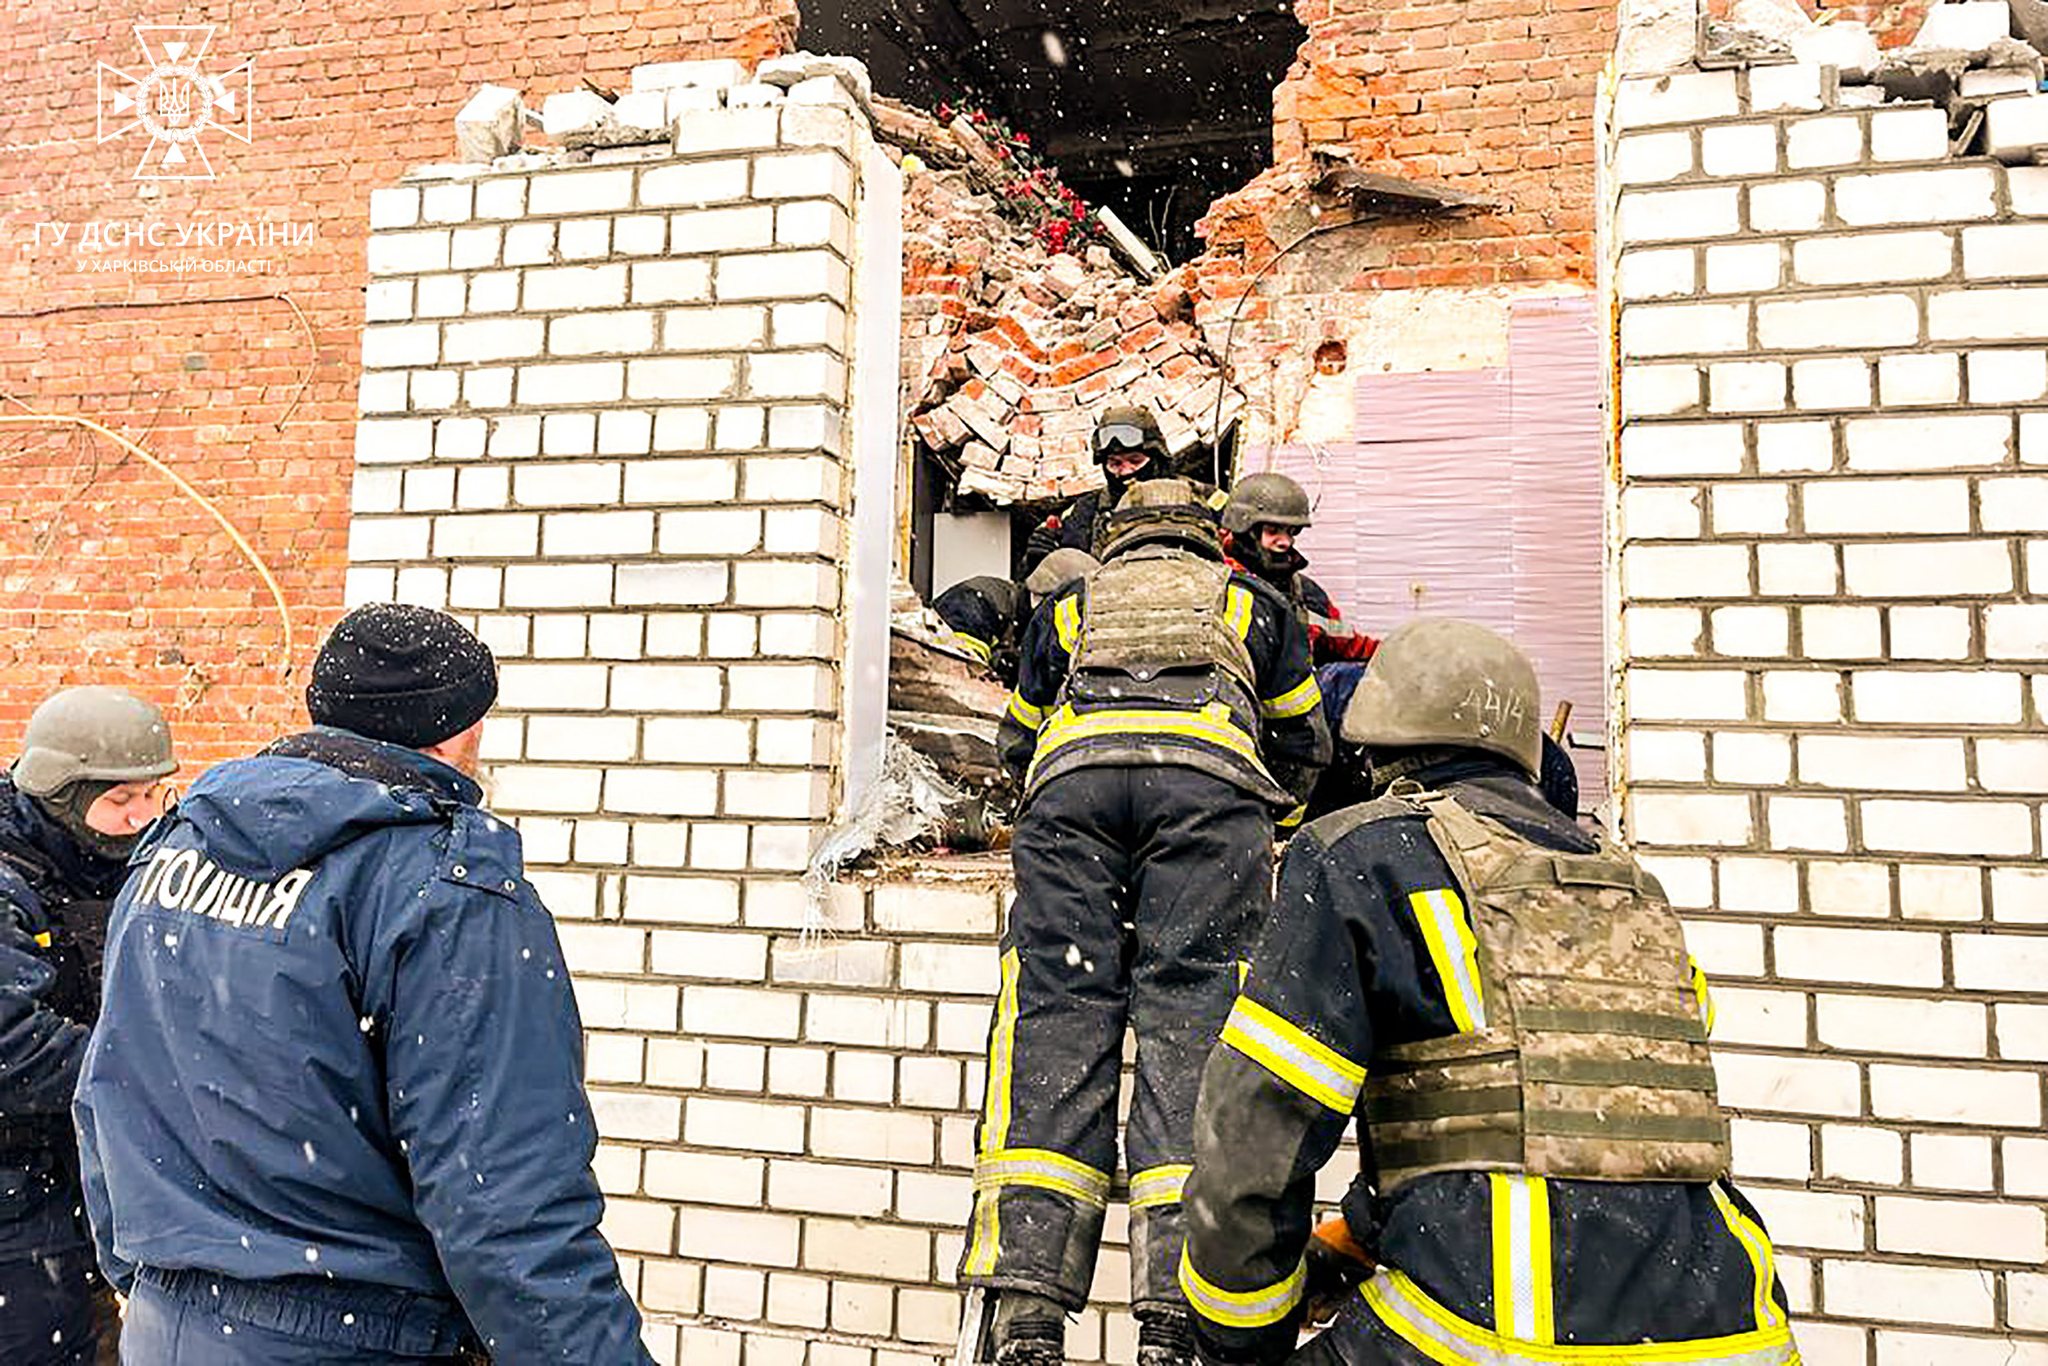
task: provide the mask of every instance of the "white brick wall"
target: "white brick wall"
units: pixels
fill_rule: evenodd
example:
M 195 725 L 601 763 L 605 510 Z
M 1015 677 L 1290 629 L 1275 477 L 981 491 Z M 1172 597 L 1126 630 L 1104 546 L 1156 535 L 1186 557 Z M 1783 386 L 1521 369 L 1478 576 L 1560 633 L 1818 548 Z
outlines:
M 2048 906 L 2039 869 L 2048 785 L 2048 552 L 2034 551 L 2048 507 L 2026 465 L 2048 459 L 2048 203 L 2041 171 L 1947 160 L 1942 112 L 1926 108 L 1776 110 L 1798 67 L 1623 83 L 1614 156 L 1623 403 L 1617 517 L 1623 824 L 1688 913 L 1695 952 L 1721 985 L 1717 1065 L 1736 1120 L 1736 1170 L 1773 1228 L 1808 1359 L 1859 1366 L 2006 1361 L 2048 1343 L 2048 1142 L 2040 1139 L 2048 1022 Z

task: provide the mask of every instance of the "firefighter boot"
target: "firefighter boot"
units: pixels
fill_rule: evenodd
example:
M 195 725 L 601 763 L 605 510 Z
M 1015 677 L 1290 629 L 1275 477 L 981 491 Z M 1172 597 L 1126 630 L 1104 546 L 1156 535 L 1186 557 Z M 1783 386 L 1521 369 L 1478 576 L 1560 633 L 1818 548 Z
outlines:
M 1064 1314 L 1056 1302 L 1039 1296 L 1017 1291 L 1006 1291 L 999 1294 L 995 1317 L 996 1348 L 993 1360 L 996 1366 L 1064 1366 Z
M 1191 1321 L 1186 1311 L 1148 1308 L 1138 1311 L 1139 1326 L 1137 1366 L 1194 1366 L 1195 1352 Z

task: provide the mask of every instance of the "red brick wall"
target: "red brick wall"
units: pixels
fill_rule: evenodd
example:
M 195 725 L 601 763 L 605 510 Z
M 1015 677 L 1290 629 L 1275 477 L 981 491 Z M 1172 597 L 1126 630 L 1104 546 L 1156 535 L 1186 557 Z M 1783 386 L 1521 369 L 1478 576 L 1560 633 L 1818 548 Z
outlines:
M 288 10 L 202 0 L 174 9 L 128 1 L 98 6 L 15 7 L 0 47 L 14 80 L 0 128 L 0 411 L 84 414 L 137 441 L 215 501 L 276 574 L 296 638 L 289 662 L 270 595 L 218 526 L 165 479 L 109 442 L 67 430 L 0 425 L 0 762 L 13 753 L 25 715 L 51 688 L 79 681 L 123 682 L 167 706 L 187 765 L 241 752 L 304 720 L 299 695 L 312 648 L 341 605 L 368 195 L 414 165 L 453 157 L 453 115 L 479 82 L 520 87 L 534 103 L 585 75 L 619 88 L 636 62 L 725 55 L 752 59 L 793 45 L 795 0 L 726 0 L 641 7 L 621 0 L 507 0 L 488 6 L 404 0 L 349 7 L 321 0 Z M 212 130 L 202 140 L 218 177 L 209 183 L 133 179 L 147 137 L 136 133 L 96 146 L 96 62 L 146 72 L 133 24 L 217 25 L 203 69 L 215 75 L 253 57 L 255 126 L 247 146 Z M 178 227 L 251 223 L 314 224 L 306 245 L 178 247 Z M 87 261 L 188 257 L 274 262 L 266 273 L 100 274 Z M 102 253 L 76 251 L 86 224 L 154 224 L 160 247 L 139 241 Z M 312 338 L 282 301 L 231 297 L 284 293 L 303 310 Z M 37 230 L 36 224 L 70 224 L 63 245 Z

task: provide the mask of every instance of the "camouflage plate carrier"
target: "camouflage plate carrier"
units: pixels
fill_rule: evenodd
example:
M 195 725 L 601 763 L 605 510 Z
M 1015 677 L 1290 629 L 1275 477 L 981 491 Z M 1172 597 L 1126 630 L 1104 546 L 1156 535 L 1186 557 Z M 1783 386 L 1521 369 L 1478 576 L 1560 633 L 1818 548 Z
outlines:
M 1729 1172 L 1728 1129 L 1718 1103 L 1698 992 L 1679 922 L 1656 880 L 1616 847 L 1587 855 L 1545 850 L 1468 811 L 1447 795 L 1428 793 L 1382 800 L 1428 819 L 1428 830 L 1469 899 L 1469 933 L 1451 905 L 1442 935 L 1465 999 L 1475 1005 L 1473 1027 L 1452 1036 L 1392 1047 L 1376 1058 L 1364 1106 L 1383 1195 L 1426 1173 L 1478 1169 L 1601 1181 L 1710 1181 Z

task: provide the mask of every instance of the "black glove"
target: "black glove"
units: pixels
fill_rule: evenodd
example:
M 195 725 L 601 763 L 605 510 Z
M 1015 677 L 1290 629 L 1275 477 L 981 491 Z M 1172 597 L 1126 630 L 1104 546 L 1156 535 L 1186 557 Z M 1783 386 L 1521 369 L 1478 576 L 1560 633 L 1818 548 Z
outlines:
M 1027 538 L 1021 569 L 1020 578 L 1026 577 L 1061 544 L 1061 531 L 1048 520 L 1033 528 Z

